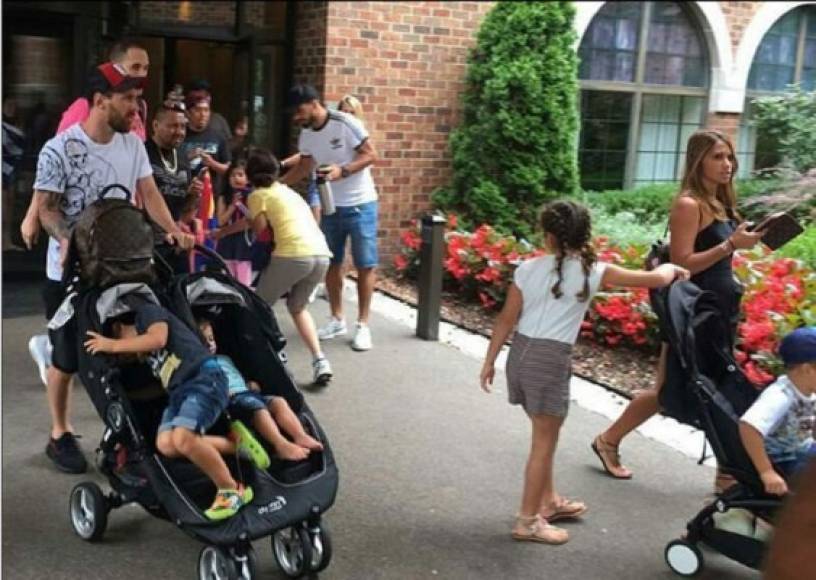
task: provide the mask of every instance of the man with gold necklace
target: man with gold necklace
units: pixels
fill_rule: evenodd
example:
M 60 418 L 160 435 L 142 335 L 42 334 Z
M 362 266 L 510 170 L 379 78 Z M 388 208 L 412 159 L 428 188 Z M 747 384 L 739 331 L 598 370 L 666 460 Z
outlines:
M 157 186 L 163 197 L 174 220 L 178 221 L 183 208 L 188 204 L 190 197 L 200 196 L 202 185 L 201 180 L 192 177 L 187 159 L 178 150 L 185 137 L 187 120 L 183 101 L 169 98 L 156 111 L 152 124 L 152 133 L 145 146 Z M 188 260 L 185 252 L 180 253 L 177 247 L 161 243 L 157 249 L 161 255 L 173 268 L 178 273 L 188 272 Z M 163 241 L 164 234 L 157 228 L 157 242 Z

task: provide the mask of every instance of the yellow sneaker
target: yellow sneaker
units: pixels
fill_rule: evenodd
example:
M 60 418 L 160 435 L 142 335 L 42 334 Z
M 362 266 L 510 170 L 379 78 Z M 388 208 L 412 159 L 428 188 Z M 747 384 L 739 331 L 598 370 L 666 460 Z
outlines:
M 239 485 L 238 489 L 232 489 L 218 490 L 213 503 L 209 509 L 205 511 L 205 515 L 208 519 L 216 521 L 227 519 L 233 516 L 245 505 L 251 502 L 254 496 L 252 488 L 248 486 Z

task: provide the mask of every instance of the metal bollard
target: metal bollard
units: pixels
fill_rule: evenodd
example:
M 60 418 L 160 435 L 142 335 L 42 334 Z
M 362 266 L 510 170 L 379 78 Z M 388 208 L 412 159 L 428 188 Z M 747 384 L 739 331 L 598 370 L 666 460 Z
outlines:
M 441 302 L 441 298 L 443 271 L 443 259 L 445 251 L 444 232 L 446 221 L 443 217 L 436 215 L 427 215 L 422 218 L 421 227 L 421 237 L 420 260 L 418 279 L 418 307 L 416 336 L 426 340 L 438 340 Z

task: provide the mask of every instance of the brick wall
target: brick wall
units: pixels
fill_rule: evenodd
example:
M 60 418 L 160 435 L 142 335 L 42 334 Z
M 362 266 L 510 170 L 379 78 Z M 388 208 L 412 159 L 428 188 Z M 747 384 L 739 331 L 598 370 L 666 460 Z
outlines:
M 741 117 L 740 113 L 713 112 L 708 114 L 706 119 L 705 128 L 710 129 L 715 129 L 720 131 L 727 135 L 732 141 L 732 143 L 736 146 Z
M 327 62 L 327 48 L 328 40 L 327 31 L 328 23 L 327 19 L 329 6 L 327 2 L 300 2 L 295 4 L 294 61 L 294 83 L 311 83 L 322 95 L 325 89 Z
M 300 4 L 297 20 L 295 67 L 296 80 L 313 82 L 328 103 L 336 103 L 346 92 L 357 96 L 363 104 L 365 123 L 381 159 L 372 170 L 380 195 L 380 248 L 385 265 L 398 247 L 398 232 L 430 205 L 430 194 L 436 188 L 447 183 L 451 175 L 451 162 L 448 147 L 449 131 L 459 122 L 460 94 L 465 87 L 466 58 L 482 19 L 492 6 L 490 2 L 330 2 Z M 325 9 L 326 45 L 314 41 L 319 32 Z M 314 13 L 316 23 L 303 22 L 303 12 Z M 323 77 L 318 69 L 321 58 L 325 61 Z
M 721 1 L 720 5 L 728 25 L 732 46 L 732 51 L 735 53 L 745 29 L 749 24 L 754 15 L 760 7 L 763 2 L 755 1 Z

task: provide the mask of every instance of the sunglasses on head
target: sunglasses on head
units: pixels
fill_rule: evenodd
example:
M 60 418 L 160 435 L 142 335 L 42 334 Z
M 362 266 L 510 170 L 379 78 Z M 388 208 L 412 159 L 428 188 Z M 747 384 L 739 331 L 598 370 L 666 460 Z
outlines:
M 162 104 L 163 108 L 174 111 L 183 113 L 187 110 L 184 102 L 180 100 L 170 99 L 166 99 Z

